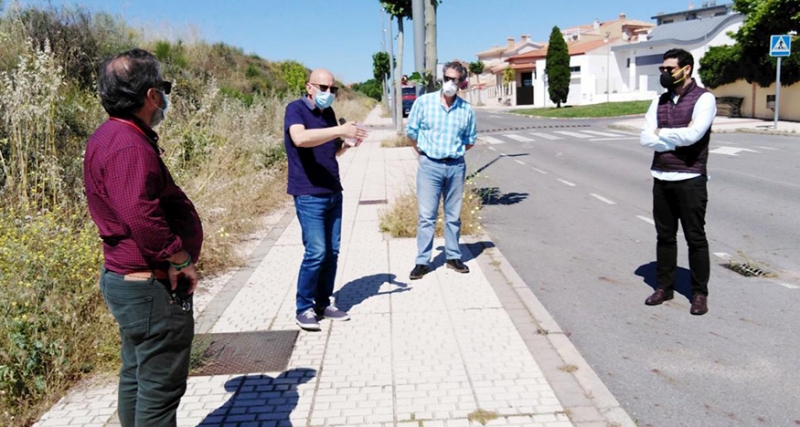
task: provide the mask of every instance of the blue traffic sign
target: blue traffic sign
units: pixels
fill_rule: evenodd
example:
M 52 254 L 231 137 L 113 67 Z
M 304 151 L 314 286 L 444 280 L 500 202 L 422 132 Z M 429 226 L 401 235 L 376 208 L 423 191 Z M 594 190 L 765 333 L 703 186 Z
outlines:
M 770 42 L 770 56 L 775 57 L 789 57 L 791 50 L 791 37 L 788 35 L 772 35 Z

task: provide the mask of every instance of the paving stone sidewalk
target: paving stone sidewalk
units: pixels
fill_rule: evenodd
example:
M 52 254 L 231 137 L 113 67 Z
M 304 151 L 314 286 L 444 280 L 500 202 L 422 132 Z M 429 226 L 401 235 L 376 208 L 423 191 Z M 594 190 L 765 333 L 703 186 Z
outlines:
M 471 273 L 462 275 L 444 267 L 443 240 L 436 239 L 434 271 L 418 281 L 407 280 L 416 254 L 415 239 L 391 239 L 379 231 L 379 215 L 397 195 L 413 189 L 417 158 L 410 148 L 381 148 L 381 141 L 394 135 L 376 109 L 364 123 L 372 126 L 369 139 L 340 158 L 344 190 L 342 240 L 336 289 L 336 305 L 352 314 L 351 322 L 322 321 L 322 332 L 300 332 L 286 370 L 279 372 L 254 372 L 245 374 L 191 377 L 178 414 L 178 426 L 229 427 L 326 426 L 365 427 L 369 426 L 450 427 L 488 425 L 539 427 L 627 427 L 635 425 L 487 237 L 465 238 L 462 247 Z M 297 270 L 303 255 L 300 227 L 292 212 L 287 210 L 284 228 L 275 234 L 250 268 L 234 276 L 198 316 L 198 332 L 219 333 L 298 330 L 293 320 Z M 34 426 L 116 427 L 116 379 L 101 379 L 71 392 Z

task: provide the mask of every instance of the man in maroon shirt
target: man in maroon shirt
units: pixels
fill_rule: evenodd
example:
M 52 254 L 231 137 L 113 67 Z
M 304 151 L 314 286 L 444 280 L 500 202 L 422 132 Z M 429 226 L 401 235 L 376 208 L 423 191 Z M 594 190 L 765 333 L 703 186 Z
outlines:
M 192 203 L 175 183 L 160 156 L 158 136 L 153 130 L 165 117 L 172 83 L 162 80 L 159 61 L 147 51 L 135 49 L 110 58 L 99 70 L 99 94 L 103 107 L 110 116 L 88 140 L 84 163 L 84 178 L 88 207 L 102 239 L 105 262 L 101 272 L 100 285 L 105 301 L 120 327 L 122 365 L 120 373 L 118 412 L 122 427 L 175 427 L 178 404 L 186 389 L 191 345 L 194 334 L 192 295 L 199 279 L 193 264 L 199 257 L 203 237 L 200 219 Z

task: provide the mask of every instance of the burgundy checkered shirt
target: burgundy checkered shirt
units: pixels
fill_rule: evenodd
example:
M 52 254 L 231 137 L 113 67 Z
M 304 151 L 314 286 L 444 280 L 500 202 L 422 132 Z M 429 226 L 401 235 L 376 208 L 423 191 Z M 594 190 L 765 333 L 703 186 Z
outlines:
M 201 221 L 192 203 L 174 181 L 160 157 L 160 151 L 157 145 L 158 135 L 149 127 L 137 119 L 127 120 L 112 118 L 101 125 L 88 140 L 84 162 L 84 178 L 88 208 L 102 238 L 106 269 L 121 274 L 157 269 L 165 270 L 169 267 L 168 258 L 183 249 L 189 252 L 195 262 L 199 258 L 203 237 Z

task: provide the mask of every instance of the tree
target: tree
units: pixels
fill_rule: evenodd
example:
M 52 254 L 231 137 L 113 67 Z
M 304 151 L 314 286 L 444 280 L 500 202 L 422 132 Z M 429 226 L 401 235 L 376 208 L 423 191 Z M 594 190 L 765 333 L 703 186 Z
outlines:
M 425 0 L 425 48 L 426 52 L 425 57 L 426 71 L 433 77 L 428 80 L 427 92 L 431 92 L 436 90 L 436 77 L 438 60 L 437 41 L 437 13 L 438 7 L 441 1 L 435 0 Z
M 393 96 L 395 112 L 402 113 L 402 86 L 399 78 L 402 74 L 402 66 L 404 38 L 404 19 L 411 19 L 412 15 L 412 9 L 411 0 L 380 0 L 381 5 L 387 13 L 388 13 L 397 21 L 398 27 L 398 33 L 397 38 L 398 42 L 397 59 L 395 76 L 399 77 L 395 79 L 394 98 Z M 402 120 L 397 120 L 396 130 L 399 135 L 403 133 Z
M 373 55 L 373 75 L 376 81 L 381 82 L 382 92 L 382 98 L 386 99 L 387 92 L 386 83 L 386 78 L 390 73 L 390 67 L 391 67 L 389 55 L 385 52 L 378 52 Z
M 472 74 L 476 76 L 476 82 L 478 85 L 478 104 L 481 105 L 480 94 L 480 78 L 479 76 L 483 73 L 484 69 L 484 63 L 479 60 L 469 64 L 469 70 Z
M 800 31 L 800 0 L 734 0 L 734 9 L 746 15 L 741 27 L 731 37 L 737 42 L 732 48 L 724 49 L 712 48 L 700 61 L 700 75 L 704 83 L 710 88 L 744 79 L 750 83 L 756 83 L 766 88 L 775 82 L 777 62 L 776 58 L 769 57 L 769 43 L 771 35 L 785 34 L 792 30 Z M 782 60 L 781 81 L 783 85 L 790 85 L 800 81 L 800 43 L 793 41 L 791 56 Z M 735 71 L 728 69 L 733 64 Z
M 382 99 L 382 84 L 380 80 L 370 79 L 364 82 L 353 84 L 352 88 L 354 91 L 362 93 L 367 96 L 371 98 L 375 99 L 379 101 Z
M 562 103 L 566 103 L 569 92 L 569 87 L 571 75 L 570 66 L 570 57 L 567 44 L 559 28 L 554 26 L 550 36 L 546 58 L 546 74 L 548 86 L 549 99 L 560 108 Z

